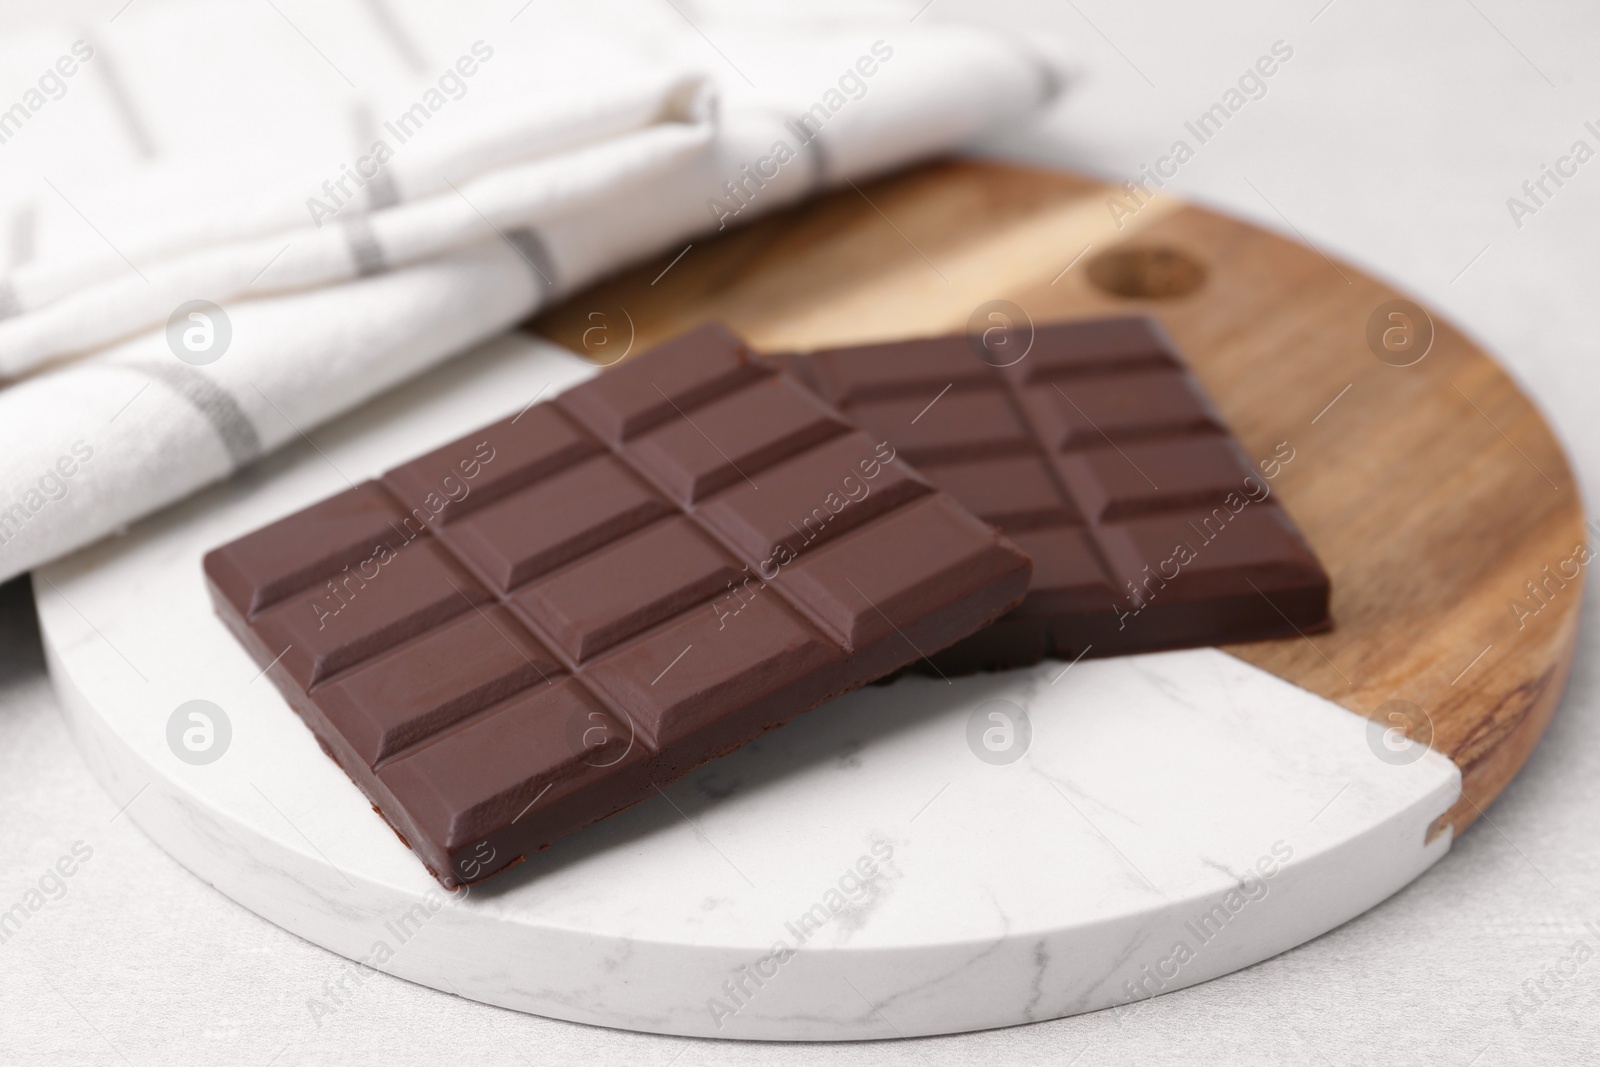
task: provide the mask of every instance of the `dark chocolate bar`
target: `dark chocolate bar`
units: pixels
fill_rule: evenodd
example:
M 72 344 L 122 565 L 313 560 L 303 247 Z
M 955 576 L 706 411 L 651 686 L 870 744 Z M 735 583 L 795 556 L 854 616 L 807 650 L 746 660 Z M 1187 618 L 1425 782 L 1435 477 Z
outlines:
M 218 612 L 353 780 L 446 887 L 482 880 L 572 831 L 635 803 L 692 768 L 835 696 L 883 677 L 974 632 L 1020 601 L 1029 583 L 1028 557 L 790 377 L 752 358 L 731 333 L 706 326 L 592 380 L 211 552 L 203 562 Z
M 1004 530 L 1035 561 L 1031 590 L 1021 606 L 985 630 L 932 657 L 932 667 L 947 675 L 1027 665 L 1050 656 L 1067 659 L 1272 638 L 1328 628 L 1329 579 L 1287 513 L 1272 496 L 1270 481 L 1242 451 L 1158 323 L 1148 317 L 1119 317 L 1039 326 L 1023 355 L 1027 329 L 1017 329 L 1009 350 L 976 337 L 956 336 L 772 356 L 980 517 Z M 1266 456 L 1264 471 L 1275 471 L 1285 456 Z

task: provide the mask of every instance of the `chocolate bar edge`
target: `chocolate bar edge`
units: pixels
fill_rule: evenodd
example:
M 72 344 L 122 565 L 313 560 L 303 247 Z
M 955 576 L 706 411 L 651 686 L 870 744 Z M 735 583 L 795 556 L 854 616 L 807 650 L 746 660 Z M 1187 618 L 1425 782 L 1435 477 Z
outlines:
M 532 816 L 513 833 L 508 828 L 453 850 L 441 852 L 408 816 L 404 807 L 326 718 L 313 699 L 274 658 L 206 570 L 206 587 L 218 616 L 259 666 L 263 666 L 272 682 L 319 742 L 434 878 L 449 889 L 476 884 L 501 873 L 566 836 L 636 804 L 699 767 L 832 700 L 899 671 L 927 656 L 933 656 L 1013 610 L 1026 596 L 1031 569 L 1022 566 L 1006 578 L 1007 601 L 1001 609 L 974 612 L 992 593 L 983 588 L 902 630 L 891 631 L 825 671 L 806 676 L 758 704 L 747 706 L 735 726 L 730 719 L 717 720 L 697 735 L 704 743 L 686 758 L 667 760 L 662 753 L 633 765 L 629 791 L 605 789 L 614 799 L 602 809 L 584 805 L 585 793 L 581 791 Z M 503 847 L 512 858 L 472 880 L 458 876 L 458 861 L 469 847 L 477 849 L 483 839 L 498 853 Z M 560 818 L 568 807 L 589 813 L 580 819 Z M 782 708 L 783 698 L 793 695 L 792 707 Z M 616 785 L 617 779 L 607 779 L 600 784 Z M 764 710 L 774 702 L 780 708 Z

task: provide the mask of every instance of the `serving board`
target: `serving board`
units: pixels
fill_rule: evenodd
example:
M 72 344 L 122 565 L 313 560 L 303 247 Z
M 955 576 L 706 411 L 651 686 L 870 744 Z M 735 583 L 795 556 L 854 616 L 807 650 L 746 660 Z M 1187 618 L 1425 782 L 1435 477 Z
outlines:
M 1142 205 L 1118 186 L 1060 172 L 959 160 L 938 165 L 695 245 L 663 276 L 668 257 L 593 289 L 540 319 L 536 328 L 558 341 L 607 362 L 605 326 L 624 308 L 635 349 L 706 319 L 718 319 L 769 352 L 964 330 L 977 309 L 1005 300 L 1036 321 L 1144 311 L 1161 317 L 1249 453 L 1267 459 L 1286 441 L 1297 457 L 1272 481 L 1332 576 L 1335 631 L 1311 641 L 1240 644 L 1226 651 L 1364 716 L 1399 698 L 1423 709 L 1395 726 L 1417 734 L 1461 768 L 1464 795 L 1434 829 L 1464 829 L 1515 775 L 1553 715 L 1570 670 L 1585 571 L 1575 563 L 1546 588 L 1545 565 L 1558 570 L 1587 539 L 1578 487 L 1559 443 L 1533 404 L 1495 361 L 1446 320 L 1410 303 L 1403 291 L 1308 246 L 1160 193 Z
M 1411 305 L 1367 338 L 1374 311 L 1402 295 L 1315 251 L 1196 207 L 1157 198 L 1114 223 L 1103 184 L 1070 175 L 967 162 L 940 164 L 838 194 L 638 268 L 543 316 L 534 329 L 607 363 L 709 317 L 723 320 L 762 347 L 789 348 L 962 329 L 980 307 L 1022 322 L 1137 308 L 1162 317 L 1249 451 L 1265 459 L 1293 452 L 1271 481 L 1333 575 L 1335 630 L 1309 638 L 1068 664 L 961 679 L 908 678 L 837 700 L 467 894 L 447 898 L 336 767 L 210 611 L 198 562 L 207 549 L 377 471 L 596 372 L 569 352 L 528 335 L 504 338 L 382 398 L 221 485 L 35 575 L 47 657 L 80 750 L 126 816 L 207 882 L 276 923 L 365 965 L 475 999 L 560 1018 L 665 1033 L 759 1039 L 854 1039 L 965 1031 L 1105 1008 L 1136 1015 L 1148 998 L 1278 954 L 1362 912 L 1424 871 L 1516 772 L 1552 714 L 1570 666 L 1583 568 L 1516 613 L 1506 605 L 1585 540 L 1576 488 L 1549 429 L 1496 365 L 1447 324 Z M 198 759 L 177 741 L 195 699 L 227 721 L 226 740 Z M 998 760 L 976 740 L 999 707 L 1025 740 Z

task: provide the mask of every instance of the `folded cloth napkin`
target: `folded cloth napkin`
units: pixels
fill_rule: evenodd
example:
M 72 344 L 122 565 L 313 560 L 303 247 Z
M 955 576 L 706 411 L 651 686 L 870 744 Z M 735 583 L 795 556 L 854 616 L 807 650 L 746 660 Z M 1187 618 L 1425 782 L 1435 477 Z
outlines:
M 429 4 L 419 0 L 272 0 L 262 4 L 139 0 L 103 26 L 65 26 L 0 48 L 0 430 L 0 580 L 79 547 L 215 481 L 373 395 L 497 333 L 608 272 L 838 185 L 944 150 L 1048 102 L 1059 84 L 1054 65 L 1028 45 L 993 33 L 920 21 L 917 6 L 713 6 L 674 0 L 592 2 L 558 10 L 545 0 Z

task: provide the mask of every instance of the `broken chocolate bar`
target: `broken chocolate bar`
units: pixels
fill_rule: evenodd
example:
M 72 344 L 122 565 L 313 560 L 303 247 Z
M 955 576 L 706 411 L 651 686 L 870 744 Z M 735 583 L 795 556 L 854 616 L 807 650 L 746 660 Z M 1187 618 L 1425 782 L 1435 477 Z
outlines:
M 446 887 L 481 881 L 576 829 L 637 802 L 694 767 L 831 698 L 891 673 L 976 631 L 1021 600 L 1031 571 L 1027 557 L 791 377 L 756 359 L 726 330 L 706 326 L 572 389 L 208 553 L 203 564 L 219 614 L 374 805 Z
M 1328 628 L 1329 581 L 1322 567 L 1272 492 L 1269 476 L 1293 455 L 1287 442 L 1258 469 L 1236 443 L 1158 323 L 1148 317 L 1120 317 L 1038 326 L 1029 341 L 1024 327 L 1002 345 L 965 335 L 772 356 L 980 517 L 998 527 L 1035 560 L 1032 584 L 1024 604 L 990 627 L 932 658 L 932 667 L 947 675 L 1027 665 L 1048 657 L 1067 659 L 1272 638 Z

